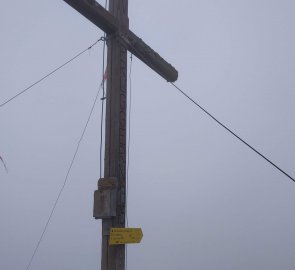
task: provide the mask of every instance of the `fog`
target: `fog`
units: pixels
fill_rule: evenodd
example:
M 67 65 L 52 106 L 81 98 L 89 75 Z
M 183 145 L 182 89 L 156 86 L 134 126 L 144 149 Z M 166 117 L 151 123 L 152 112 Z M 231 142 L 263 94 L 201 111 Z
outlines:
M 144 235 L 141 243 L 128 246 L 127 270 L 169 269 L 238 270 L 293 270 L 295 266 L 295 183 L 280 172 L 235 138 L 190 102 L 168 83 L 138 59 L 133 56 L 131 77 L 132 81 L 130 160 L 128 187 L 128 218 L 130 227 L 141 227 Z M 129 1 L 129 20 L 131 29 L 179 71 L 179 77 L 176 84 L 222 122 L 293 177 L 295 176 L 295 49 L 295 5 L 293 1 L 232 1 L 153 0 L 149 1 Z M 14 100 L 0 108 L 0 154 L 8 168 L 8 174 L 0 161 L 0 269 L 26 269 L 64 180 L 100 83 L 102 72 L 102 42 L 76 60 Z M 61 0 L 55 1 L 3 1 L 0 11 L 0 29 L 1 33 L 0 54 L 1 63 L 0 104 L 19 92 L 96 41 L 104 33 Z M 92 218 L 93 196 L 100 175 L 99 164 L 101 102 L 98 101 L 61 197 L 32 263 L 30 269 L 100 269 L 101 221 Z

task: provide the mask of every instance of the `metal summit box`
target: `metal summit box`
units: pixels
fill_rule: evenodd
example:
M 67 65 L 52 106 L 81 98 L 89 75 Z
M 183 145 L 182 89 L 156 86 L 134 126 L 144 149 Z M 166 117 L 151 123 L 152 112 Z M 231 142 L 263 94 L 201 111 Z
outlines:
M 104 219 L 111 218 L 115 216 L 116 216 L 116 194 L 117 190 L 118 182 L 116 178 L 100 178 L 98 181 L 98 188 L 99 189 L 94 192 L 94 202 L 93 217 L 96 219 Z

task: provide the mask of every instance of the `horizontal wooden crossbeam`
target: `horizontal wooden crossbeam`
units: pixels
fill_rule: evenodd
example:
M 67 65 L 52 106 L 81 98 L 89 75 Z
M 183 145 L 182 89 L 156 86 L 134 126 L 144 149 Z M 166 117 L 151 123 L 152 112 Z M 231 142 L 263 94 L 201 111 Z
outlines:
M 177 70 L 170 64 L 166 61 L 156 52 L 132 32 L 133 31 L 128 30 L 126 34 L 120 32 L 120 27 L 115 17 L 107 11 L 107 10 L 94 0 L 63 0 L 67 3 L 102 30 L 109 35 L 117 34 L 120 38 L 121 36 L 122 43 L 128 50 L 152 69 L 169 82 L 173 82 L 177 80 L 178 74 Z

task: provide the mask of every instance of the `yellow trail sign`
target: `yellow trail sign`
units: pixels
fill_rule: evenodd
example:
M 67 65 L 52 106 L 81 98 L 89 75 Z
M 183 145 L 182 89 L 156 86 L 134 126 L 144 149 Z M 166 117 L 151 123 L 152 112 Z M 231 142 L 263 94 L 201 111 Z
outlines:
M 140 243 L 141 239 L 142 239 L 143 235 L 141 228 L 111 228 L 109 240 L 109 245 L 127 244 L 130 243 Z

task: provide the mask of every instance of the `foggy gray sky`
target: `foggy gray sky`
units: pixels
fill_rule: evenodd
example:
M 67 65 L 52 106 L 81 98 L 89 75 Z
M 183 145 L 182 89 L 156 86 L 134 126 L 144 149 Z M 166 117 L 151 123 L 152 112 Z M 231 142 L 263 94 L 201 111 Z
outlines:
M 164 269 L 241 270 L 293 270 L 295 266 L 295 184 L 230 135 L 187 100 L 159 76 L 134 57 L 132 69 L 132 106 L 128 214 L 130 227 L 142 227 L 144 236 L 141 244 L 128 246 L 128 270 Z M 294 1 L 277 0 L 221 1 L 164 0 L 136 1 L 129 0 L 130 28 L 179 70 L 179 78 L 177 84 L 225 124 L 294 177 L 295 151 L 295 32 Z M 99 44 L 76 61 L 0 109 L 0 152 L 9 170 L 8 175 L 0 163 L 0 269 L 25 269 L 46 222 L 69 165 L 101 80 L 102 60 L 102 44 Z M 0 56 L 1 62 L 0 99 L 1 103 L 26 87 L 91 44 L 104 33 L 61 0 L 51 1 L 3 1 L 0 11 Z M 92 218 L 93 193 L 99 177 L 100 105 L 98 101 L 69 179 L 41 245 L 30 269 L 100 269 L 101 222 Z

